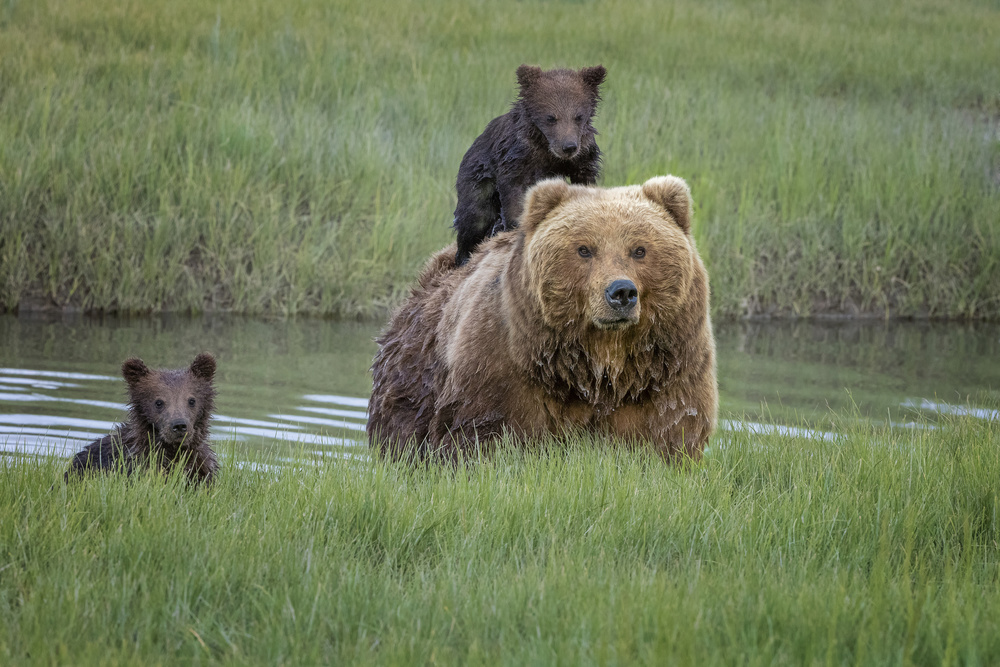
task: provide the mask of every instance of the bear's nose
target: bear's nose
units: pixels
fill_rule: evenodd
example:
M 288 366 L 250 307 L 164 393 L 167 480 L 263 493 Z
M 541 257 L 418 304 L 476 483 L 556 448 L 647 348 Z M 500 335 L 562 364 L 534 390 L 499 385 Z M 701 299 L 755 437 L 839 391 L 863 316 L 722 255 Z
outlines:
M 180 435 L 180 434 L 184 434 L 187 430 L 187 424 L 185 420 L 180 419 L 176 419 L 170 423 L 170 427 L 173 433 Z
M 637 302 L 638 292 L 636 286 L 632 281 L 624 279 L 620 279 L 612 282 L 606 289 L 605 294 L 607 303 L 615 310 L 621 312 L 626 312 L 634 308 Z
M 579 145 L 574 141 L 567 141 L 562 144 L 562 149 L 565 155 L 569 156 L 575 153 Z

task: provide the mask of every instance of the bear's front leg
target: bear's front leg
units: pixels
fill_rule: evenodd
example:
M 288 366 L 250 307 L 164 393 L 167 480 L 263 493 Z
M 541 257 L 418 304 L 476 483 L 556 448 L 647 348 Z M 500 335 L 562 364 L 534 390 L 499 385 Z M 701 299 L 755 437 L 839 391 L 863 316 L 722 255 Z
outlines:
M 576 184 L 590 186 L 595 185 L 600 174 L 600 152 L 595 145 L 588 150 L 576 158 L 577 164 L 568 174 L 571 184 Z
M 666 458 L 672 459 L 682 454 L 699 461 L 711 427 L 706 415 L 700 414 L 696 408 L 676 399 L 661 400 L 663 404 L 658 406 L 651 402 L 637 405 L 619 406 L 603 420 L 602 429 L 610 435 L 626 440 L 639 440 L 647 442 Z
M 501 204 L 493 179 L 484 179 L 473 182 L 462 180 L 458 181 L 458 200 L 453 225 L 457 233 L 457 242 L 456 265 L 463 265 L 481 242 L 490 236 L 501 215 Z
M 526 184 L 515 182 L 511 182 L 499 189 L 500 199 L 500 228 L 494 232 L 509 231 L 517 227 L 523 210 L 524 199 L 527 188 Z

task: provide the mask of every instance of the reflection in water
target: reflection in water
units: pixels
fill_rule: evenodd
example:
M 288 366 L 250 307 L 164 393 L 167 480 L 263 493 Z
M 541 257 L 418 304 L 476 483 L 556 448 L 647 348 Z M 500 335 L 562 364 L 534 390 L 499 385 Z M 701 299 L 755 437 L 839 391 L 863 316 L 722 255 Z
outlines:
M 326 396 L 313 394 L 302 397 L 306 400 L 324 403 L 330 403 L 366 409 L 368 408 L 368 399 L 340 396 Z
M 236 452 L 250 448 L 280 448 L 285 458 L 301 453 L 349 460 L 367 456 L 364 435 L 371 364 L 379 325 L 318 320 L 271 322 L 234 317 L 52 318 L 0 316 L 0 451 L 69 457 L 89 442 L 110 432 L 125 415 L 125 384 L 117 372 L 123 359 L 139 355 L 154 367 L 179 368 L 201 350 L 214 353 L 219 363 L 216 379 L 218 398 L 211 438 L 234 443 Z M 791 323 L 720 324 L 716 326 L 721 400 L 720 426 L 723 430 L 836 440 L 836 418 L 846 416 L 905 427 L 941 414 L 964 414 L 984 419 L 1000 419 L 998 411 L 981 403 L 1000 398 L 1000 326 L 915 323 Z
M 994 421 L 1000 421 L 1000 410 L 976 408 L 965 406 L 958 406 L 942 403 L 938 403 L 925 399 L 920 400 L 910 400 L 904 401 L 903 406 L 933 412 L 938 414 L 942 414 L 962 416 L 970 416 L 979 419 Z
M 988 324 L 908 322 L 837 322 L 833 323 L 772 322 L 733 324 L 716 328 L 719 366 L 719 384 L 723 410 L 758 421 L 808 425 L 815 428 L 834 429 L 835 416 L 849 415 L 874 422 L 905 426 L 943 414 L 929 403 L 944 403 L 975 408 L 987 401 L 995 403 L 1000 397 L 1000 325 Z
M 800 427 L 777 424 L 766 424 L 744 420 L 719 419 L 719 428 L 727 431 L 746 432 L 752 435 L 778 435 L 790 438 L 800 438 L 830 441 L 834 441 L 838 438 L 838 434 L 832 432 Z

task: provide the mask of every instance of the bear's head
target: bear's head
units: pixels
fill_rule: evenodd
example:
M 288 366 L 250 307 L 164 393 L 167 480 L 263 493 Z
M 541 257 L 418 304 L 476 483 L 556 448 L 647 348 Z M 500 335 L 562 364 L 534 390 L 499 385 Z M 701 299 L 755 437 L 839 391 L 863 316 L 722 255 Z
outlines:
M 215 391 L 212 383 L 217 364 L 211 354 L 203 353 L 197 356 L 188 368 L 173 370 L 151 370 L 140 358 L 130 358 L 122 364 L 122 374 L 127 383 L 132 419 L 139 422 L 139 426 L 150 432 L 155 442 L 175 446 L 191 442 L 195 431 L 205 434 L 214 406 Z
M 595 132 L 591 122 L 600 99 L 599 88 L 606 75 L 606 69 L 600 65 L 579 70 L 559 69 L 544 71 L 537 67 L 522 64 L 517 70 L 517 77 L 520 88 L 519 100 L 531 124 L 544 136 L 551 154 L 561 160 L 571 160 L 592 142 Z
M 691 196 L 685 181 L 672 175 L 649 179 L 643 185 L 601 189 L 567 184 L 559 178 L 539 182 L 528 192 L 520 226 L 523 236 L 524 288 L 533 293 L 546 326 L 578 336 L 606 332 L 644 332 L 659 324 L 669 326 L 669 320 L 706 308 L 707 284 L 695 284 L 700 263 L 690 232 Z

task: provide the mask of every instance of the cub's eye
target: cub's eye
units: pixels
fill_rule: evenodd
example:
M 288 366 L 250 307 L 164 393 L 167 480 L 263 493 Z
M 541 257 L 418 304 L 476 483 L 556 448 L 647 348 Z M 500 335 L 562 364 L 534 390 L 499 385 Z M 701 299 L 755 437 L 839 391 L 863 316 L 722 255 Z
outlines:
M 633 258 L 640 259 L 646 255 L 646 251 L 644 247 L 639 247 L 634 250 L 632 254 Z
M 194 398 L 189 398 L 188 403 L 189 406 L 194 407 L 196 404 L 196 399 Z
M 556 123 L 557 118 L 553 115 L 548 115 L 545 119 L 547 123 L 551 125 Z
M 157 409 L 161 409 L 163 408 L 165 404 L 163 400 L 161 399 L 156 399 L 155 403 L 154 404 Z
M 582 122 L 584 120 L 584 116 L 583 114 L 579 114 L 575 117 L 575 121 L 578 123 Z
M 587 246 L 583 245 L 578 248 L 577 252 L 580 256 L 584 258 L 588 258 L 592 257 L 592 252 Z

